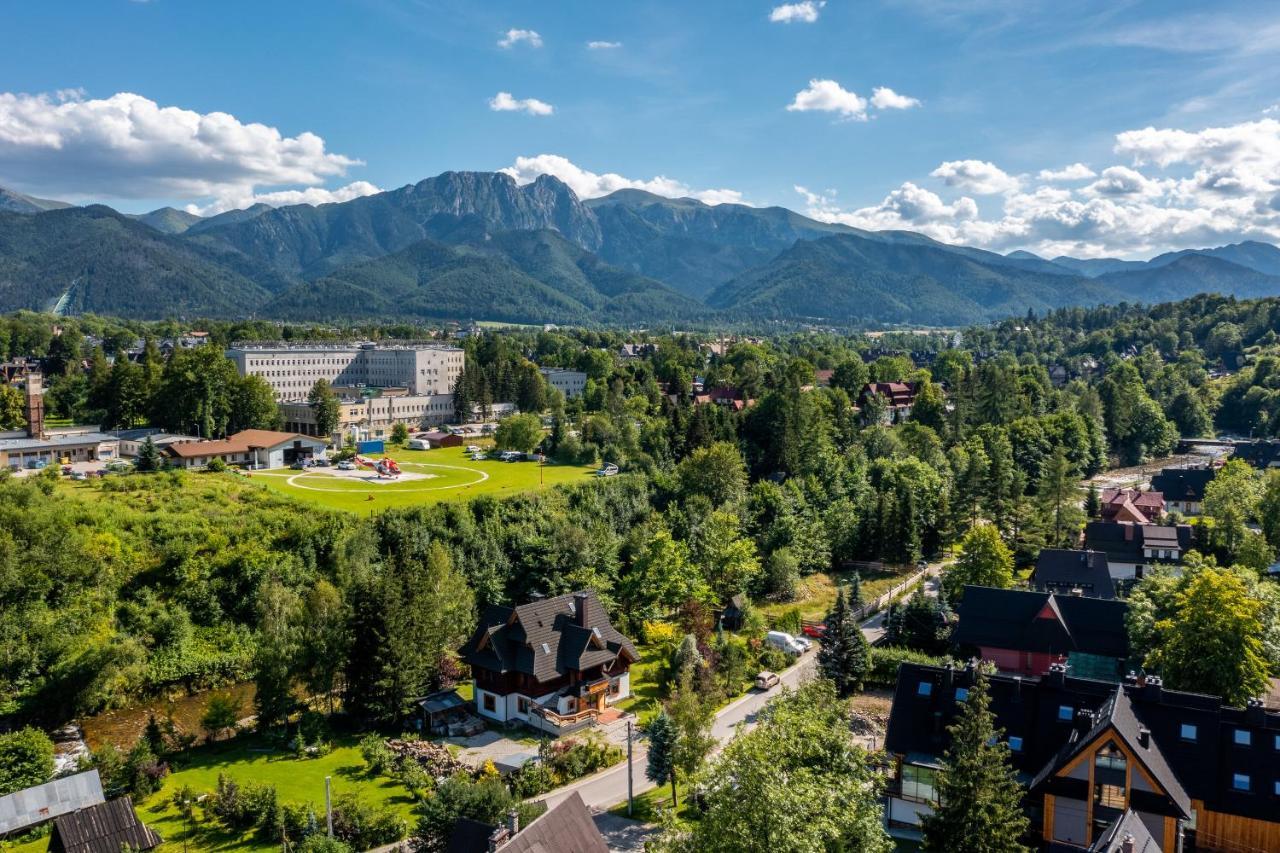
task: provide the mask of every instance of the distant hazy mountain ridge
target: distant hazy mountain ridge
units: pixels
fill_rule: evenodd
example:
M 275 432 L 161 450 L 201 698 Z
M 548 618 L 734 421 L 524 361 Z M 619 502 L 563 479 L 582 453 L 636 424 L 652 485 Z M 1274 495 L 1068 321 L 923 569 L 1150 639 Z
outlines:
M 491 319 L 518 322 L 678 323 L 708 319 L 941 324 L 966 323 L 1071 305 L 1163 301 L 1210 290 L 1244 297 L 1280 294 L 1280 248 L 1260 242 L 1168 253 L 1144 262 L 1109 259 L 1042 258 L 1022 250 L 1004 255 L 970 247 L 947 245 L 915 232 L 863 230 L 817 221 L 781 207 L 716 206 L 628 189 L 583 202 L 560 180 L 546 175 L 524 186 L 502 173 L 448 172 L 412 185 L 342 203 L 274 208 L 261 204 L 204 218 L 170 207 L 130 217 L 100 206 L 81 208 L 0 189 L 0 310 L 50 307 L 134 316 L 269 316 L 326 319 L 372 316 Z

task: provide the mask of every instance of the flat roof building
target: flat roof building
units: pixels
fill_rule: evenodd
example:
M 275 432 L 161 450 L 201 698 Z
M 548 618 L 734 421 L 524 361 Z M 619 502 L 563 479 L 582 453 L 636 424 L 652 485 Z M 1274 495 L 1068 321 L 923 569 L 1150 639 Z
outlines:
M 240 374 L 260 376 L 271 385 L 278 401 L 304 401 L 317 380 L 324 379 L 335 386 L 376 387 L 403 387 L 410 395 L 450 395 L 466 363 L 463 349 L 434 343 L 404 342 L 372 343 L 333 343 L 235 342 L 227 352 Z

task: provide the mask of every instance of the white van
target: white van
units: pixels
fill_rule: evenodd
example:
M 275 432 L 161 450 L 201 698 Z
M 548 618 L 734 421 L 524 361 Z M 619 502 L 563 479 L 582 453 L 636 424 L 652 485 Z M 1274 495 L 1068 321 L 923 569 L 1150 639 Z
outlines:
M 787 632 L 777 631 L 769 631 L 766 635 L 765 640 L 767 644 L 779 649 L 790 654 L 799 655 L 804 653 L 807 647 L 803 644 L 795 637 Z
M 412 450 L 430 450 L 430 445 L 428 441 L 424 439 L 415 439 L 417 438 L 408 440 L 407 447 Z

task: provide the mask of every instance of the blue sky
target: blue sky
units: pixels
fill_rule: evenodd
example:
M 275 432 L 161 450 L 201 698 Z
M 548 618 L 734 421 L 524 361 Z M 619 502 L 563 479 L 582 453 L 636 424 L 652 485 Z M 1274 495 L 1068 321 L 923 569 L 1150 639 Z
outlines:
M 257 201 L 319 201 L 401 186 L 448 169 L 511 169 L 520 181 L 551 170 L 587 196 L 630 182 L 668 193 L 783 206 L 864 227 L 903 227 L 989 248 L 1137 256 L 1180 246 L 1280 237 L 1280 112 L 1268 112 L 1280 99 L 1280 3 L 1040 2 L 1033 0 L 840 0 L 801 2 L 398 2 L 391 0 L 298 3 L 176 0 L 72 0 L 6 6 L 6 50 L 0 53 L 0 185 L 74 201 L 102 200 L 128 212 L 169 204 L 210 212 Z M 1077 163 L 1071 174 L 1041 177 Z

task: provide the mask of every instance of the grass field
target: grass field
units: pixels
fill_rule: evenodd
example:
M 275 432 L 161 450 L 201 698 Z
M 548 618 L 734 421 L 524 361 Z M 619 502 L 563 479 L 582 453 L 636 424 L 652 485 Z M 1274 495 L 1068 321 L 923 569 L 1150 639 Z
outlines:
M 243 737 L 230 742 L 199 748 L 184 756 L 158 792 L 138 805 L 139 817 L 164 838 L 166 850 L 188 849 L 202 851 L 278 851 L 280 842 L 264 843 L 251 834 L 240 836 L 229 832 L 210 815 L 188 828 L 172 801 L 173 792 L 185 784 L 199 793 L 214 791 L 220 772 L 240 782 L 274 785 L 279 802 L 310 803 L 323 820 L 325 776 L 331 776 L 334 797 L 354 790 L 364 804 L 392 808 L 413 827 L 416 820 L 414 801 L 405 788 L 385 778 L 368 776 L 354 738 L 337 739 L 330 754 L 314 759 L 294 758 L 291 753 L 271 751 L 265 742 L 253 737 Z M 204 810 L 197 806 L 197 818 Z
M 426 451 L 392 449 L 386 454 L 399 463 L 406 475 L 398 480 L 378 479 L 372 471 L 346 472 L 342 477 L 333 469 L 261 471 L 246 475 L 250 481 L 302 500 L 328 507 L 355 512 L 375 511 L 447 500 L 464 500 L 483 494 L 507 495 L 572 482 L 584 481 L 594 475 L 595 467 L 523 462 L 509 463 L 491 459 L 475 462 L 462 448 L 445 448 Z
M 796 600 L 789 602 L 779 602 L 759 603 L 759 609 L 767 618 L 775 618 L 796 607 L 800 610 L 801 618 L 815 621 L 824 619 L 834 605 L 836 594 L 836 583 L 847 585 L 852 577 L 850 573 L 816 573 L 801 579 Z M 883 570 L 874 572 L 865 571 L 860 574 L 863 601 L 871 601 L 886 593 L 914 571 L 914 567 L 898 567 L 886 565 Z

